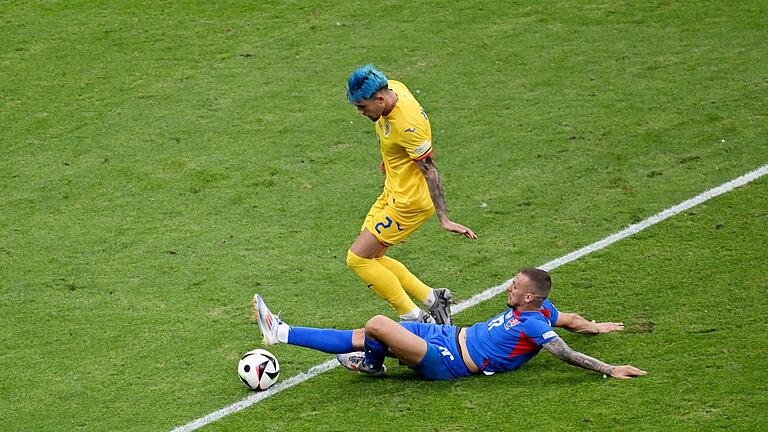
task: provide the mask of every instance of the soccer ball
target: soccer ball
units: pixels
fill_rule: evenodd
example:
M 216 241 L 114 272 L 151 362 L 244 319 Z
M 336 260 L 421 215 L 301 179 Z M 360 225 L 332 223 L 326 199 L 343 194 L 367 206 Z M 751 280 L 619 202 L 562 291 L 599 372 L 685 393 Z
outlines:
M 263 391 L 273 385 L 278 379 L 280 369 L 278 361 L 274 355 L 263 349 L 254 349 L 244 354 L 239 361 L 238 370 L 238 374 L 243 384 L 252 390 Z

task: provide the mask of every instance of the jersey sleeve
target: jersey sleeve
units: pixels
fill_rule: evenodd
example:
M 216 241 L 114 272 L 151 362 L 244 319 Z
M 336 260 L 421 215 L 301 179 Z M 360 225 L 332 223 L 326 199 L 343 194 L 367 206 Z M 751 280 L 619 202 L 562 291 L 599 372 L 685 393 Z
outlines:
M 399 142 L 405 149 L 412 160 L 420 160 L 430 156 L 433 150 L 432 145 L 431 130 L 426 115 L 423 111 L 421 113 L 424 117 L 417 120 L 410 121 L 400 126 L 399 134 L 400 138 Z
M 556 323 L 559 317 L 559 311 L 549 299 L 545 299 L 545 300 L 541 308 L 549 313 L 549 316 L 545 315 L 549 320 L 551 324 Z
M 531 323 L 526 330 L 526 334 L 532 339 L 540 346 L 551 341 L 557 337 L 558 337 L 557 333 L 553 330 L 551 326 L 547 325 L 544 321 L 538 320 Z

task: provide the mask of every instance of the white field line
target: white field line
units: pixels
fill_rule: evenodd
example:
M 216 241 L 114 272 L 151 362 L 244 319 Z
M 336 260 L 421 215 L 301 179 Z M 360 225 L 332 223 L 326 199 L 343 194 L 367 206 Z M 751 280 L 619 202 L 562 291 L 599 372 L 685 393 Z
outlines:
M 768 164 L 663 211 L 653 216 L 605 238 L 538 267 L 545 270 L 550 271 L 590 253 L 604 248 L 618 241 L 630 236 L 699 204 L 737 188 L 768 174 Z M 340 364 L 334 359 L 314 366 L 306 372 L 299 374 L 277 384 L 266 391 L 253 393 L 241 400 L 182 426 L 176 428 L 171 432 L 183 432 L 192 431 L 211 423 L 227 415 L 240 411 L 252 405 L 336 367 Z M 499 285 L 488 289 L 458 304 L 452 306 L 451 311 L 455 314 L 474 306 L 503 292 L 510 279 Z

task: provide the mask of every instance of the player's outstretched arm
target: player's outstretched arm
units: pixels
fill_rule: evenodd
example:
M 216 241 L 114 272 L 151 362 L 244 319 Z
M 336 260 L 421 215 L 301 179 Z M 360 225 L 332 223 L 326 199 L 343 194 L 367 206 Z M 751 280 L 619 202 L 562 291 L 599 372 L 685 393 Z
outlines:
M 581 316 L 575 313 L 559 312 L 558 319 L 554 326 L 564 328 L 569 331 L 578 333 L 599 334 L 625 330 L 624 329 L 624 323 L 618 322 L 604 322 L 588 321 Z
M 585 369 L 592 370 L 620 379 L 628 379 L 632 377 L 641 376 L 647 373 L 631 365 L 613 366 L 589 356 L 571 349 L 560 337 L 556 338 L 544 344 L 543 347 L 562 360 L 568 363 Z
M 426 180 L 431 197 L 440 223 L 443 228 L 449 231 L 458 233 L 472 239 L 477 239 L 477 235 L 469 228 L 454 222 L 449 219 L 447 214 L 447 210 L 444 193 L 437 170 L 431 156 L 427 156 L 426 158 L 416 161 Z

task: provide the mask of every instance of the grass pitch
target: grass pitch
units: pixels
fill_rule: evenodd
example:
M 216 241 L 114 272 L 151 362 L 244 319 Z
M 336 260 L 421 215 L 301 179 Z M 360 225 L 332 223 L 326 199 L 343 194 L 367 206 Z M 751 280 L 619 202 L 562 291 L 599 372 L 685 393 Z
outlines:
M 344 99 L 345 76 L 357 65 L 371 61 L 413 90 L 429 113 L 451 218 L 474 229 L 482 238 L 473 243 L 442 232 L 434 220 L 392 253 L 432 286 L 449 286 L 461 300 L 502 281 L 523 266 L 541 264 L 601 238 L 683 200 L 767 163 L 766 130 L 768 9 L 763 2 L 720 3 L 522 2 L 337 3 L 144 2 L 127 4 L 79 1 L 0 2 L 0 125 L 0 313 L 2 430 L 169 430 L 247 396 L 234 371 L 240 354 L 258 345 L 256 325 L 250 319 L 249 300 L 256 290 L 291 324 L 346 328 L 359 326 L 373 314 L 391 312 L 344 267 L 344 254 L 382 183 L 373 128 Z M 337 369 L 209 426 L 209 430 L 381 429 L 426 430 L 493 430 L 509 424 L 587 430 L 752 429 L 765 423 L 767 342 L 763 306 L 767 287 L 768 182 L 764 179 L 713 200 L 613 246 L 555 270 L 553 298 L 558 306 L 593 318 L 626 321 L 627 332 L 599 337 L 564 335 L 573 347 L 610 362 L 630 362 L 650 372 L 646 378 L 620 383 L 563 364 L 545 352 L 518 372 L 446 383 L 421 382 L 395 366 L 392 380 L 372 380 Z M 327 354 L 278 345 L 283 380 L 329 358 Z M 462 325 L 486 318 L 503 306 L 493 299 L 456 317 Z

